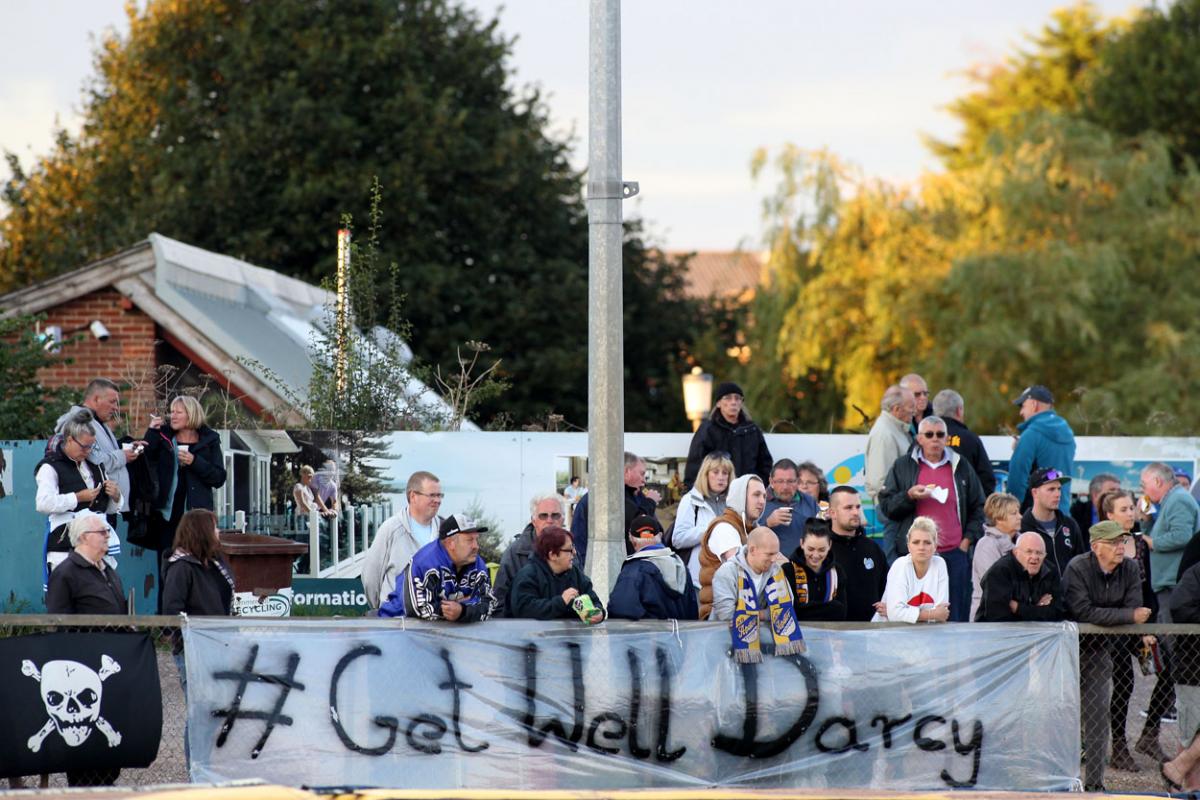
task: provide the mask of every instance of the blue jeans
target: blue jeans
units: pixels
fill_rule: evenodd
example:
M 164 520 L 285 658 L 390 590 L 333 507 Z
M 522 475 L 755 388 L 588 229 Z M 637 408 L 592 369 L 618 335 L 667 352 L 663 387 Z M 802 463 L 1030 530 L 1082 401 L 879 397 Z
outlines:
M 970 622 L 969 616 L 972 590 L 971 564 L 968 554 L 957 547 L 949 551 L 939 553 L 946 565 L 948 574 L 950 613 L 949 622 Z
M 886 558 L 889 568 L 899 556 L 897 548 L 897 541 L 899 530 L 899 523 L 889 519 L 879 514 L 876 519 L 884 523 L 883 531 L 880 545 Z

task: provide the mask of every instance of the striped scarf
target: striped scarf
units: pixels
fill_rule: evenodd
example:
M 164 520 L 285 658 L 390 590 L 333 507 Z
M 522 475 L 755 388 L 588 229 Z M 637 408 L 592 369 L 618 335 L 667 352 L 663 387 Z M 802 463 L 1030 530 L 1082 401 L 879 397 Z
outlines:
M 830 603 L 837 594 L 838 587 L 837 582 L 837 573 L 836 569 L 830 569 L 827 574 L 823 596 L 818 598 L 810 598 L 809 585 L 810 580 L 809 573 L 803 565 L 795 564 L 795 604 L 801 606 L 816 603 Z
M 782 569 L 779 565 L 773 564 L 768 582 L 764 590 L 768 605 L 775 655 L 794 655 L 804 653 L 806 649 L 801 630 L 795 615 L 791 593 Z M 760 663 L 762 659 L 759 631 L 758 601 L 754 578 L 744 569 L 740 569 L 739 575 L 738 600 L 731 623 L 732 652 L 735 659 L 742 663 Z

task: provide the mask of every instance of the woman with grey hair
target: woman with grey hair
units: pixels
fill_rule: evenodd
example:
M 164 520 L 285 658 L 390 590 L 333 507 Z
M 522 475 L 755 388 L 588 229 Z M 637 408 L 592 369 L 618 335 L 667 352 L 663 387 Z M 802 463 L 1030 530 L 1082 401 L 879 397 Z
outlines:
M 46 598 L 47 612 L 54 614 L 126 614 L 126 603 L 122 585 L 115 569 L 105 562 L 110 528 L 103 516 L 86 511 L 77 514 L 67 526 L 67 533 L 72 549 L 65 560 L 51 573 Z
M 117 514 L 123 501 L 117 481 L 107 478 L 102 467 L 86 459 L 95 443 L 91 412 L 82 411 L 69 418 L 63 425 L 61 438 L 50 453 L 43 458 L 35 468 L 36 493 L 35 506 L 37 511 L 49 517 L 49 532 L 46 550 L 46 569 L 51 571 L 67 558 L 72 549 L 67 534 L 68 524 L 81 512 L 88 511 L 98 514 Z M 111 549 L 106 547 L 105 555 L 115 558 L 120 552 L 119 541 L 114 534 Z

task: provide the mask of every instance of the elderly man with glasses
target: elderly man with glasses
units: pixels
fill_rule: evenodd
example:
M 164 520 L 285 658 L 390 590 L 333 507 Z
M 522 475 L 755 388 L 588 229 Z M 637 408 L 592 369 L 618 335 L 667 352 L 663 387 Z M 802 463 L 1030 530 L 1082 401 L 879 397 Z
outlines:
M 115 514 L 120 510 L 123 498 L 117 482 L 107 477 L 102 466 L 88 461 L 88 455 L 95 445 L 96 438 L 92 428 L 92 414 L 81 410 L 62 424 L 62 436 L 54 450 L 40 461 L 35 469 L 36 493 L 35 506 L 37 511 L 49 517 L 46 564 L 47 574 L 65 560 L 73 549 L 68 533 L 68 524 L 81 512 L 87 510 L 100 515 Z M 105 555 L 114 558 L 120 551 L 119 542 L 114 533 L 107 542 Z M 100 519 L 109 531 L 107 521 Z
M 968 552 L 972 544 L 982 536 L 984 496 L 979 479 L 970 464 L 955 451 L 946 447 L 947 427 L 945 421 L 935 415 L 922 419 L 918 428 L 917 446 L 895 460 L 879 494 L 879 505 L 884 514 L 898 525 L 896 544 L 899 555 L 906 555 L 907 530 L 916 516 L 931 517 L 939 528 L 938 553 L 946 563 L 949 581 L 950 621 L 968 622 L 972 589 L 971 568 Z
M 1073 557 L 1064 572 L 1063 589 L 1068 617 L 1078 622 L 1104 626 L 1143 624 L 1150 619 L 1151 609 L 1142 606 L 1141 578 L 1136 563 L 1125 559 L 1125 546 L 1128 535 L 1119 523 L 1107 520 L 1090 527 L 1090 552 Z M 1080 676 L 1084 742 L 1087 758 L 1084 768 L 1084 791 L 1104 791 L 1103 783 L 1109 738 L 1109 708 L 1112 690 L 1112 655 L 1107 636 L 1090 636 L 1080 638 Z
M 534 551 L 535 540 L 543 531 L 550 527 L 563 527 L 564 517 L 564 510 L 561 496 L 550 492 L 535 495 L 530 502 L 531 520 L 513 540 L 503 553 L 495 581 L 496 608 L 493 616 L 499 617 L 509 616 L 508 593 L 517 574 L 529 561 Z

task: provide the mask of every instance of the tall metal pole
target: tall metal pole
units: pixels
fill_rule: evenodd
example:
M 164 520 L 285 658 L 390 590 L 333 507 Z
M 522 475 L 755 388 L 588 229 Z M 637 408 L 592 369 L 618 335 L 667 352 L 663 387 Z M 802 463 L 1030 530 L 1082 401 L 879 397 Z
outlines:
M 587 195 L 589 229 L 589 391 L 588 437 L 589 477 L 587 570 L 600 597 L 606 600 L 625 556 L 623 465 L 624 412 L 623 407 L 622 200 L 637 193 L 636 183 L 627 185 L 622 180 L 621 131 L 620 0 L 591 0 L 589 19 L 589 157 Z

